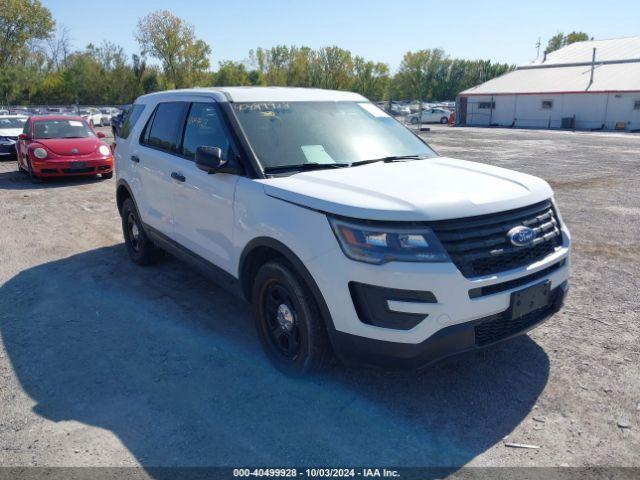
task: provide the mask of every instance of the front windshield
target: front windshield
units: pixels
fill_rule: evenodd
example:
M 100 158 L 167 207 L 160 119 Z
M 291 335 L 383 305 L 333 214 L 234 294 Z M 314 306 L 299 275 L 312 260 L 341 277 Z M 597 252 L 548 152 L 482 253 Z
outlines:
M 279 103 L 232 103 L 237 118 L 261 164 L 266 168 L 288 165 L 317 164 L 345 164 L 387 157 L 404 156 L 435 157 L 436 153 L 405 127 L 370 102 L 285 102 Z
M 86 123 L 79 120 L 43 120 L 34 123 L 34 138 L 39 139 L 66 138 L 85 138 L 95 136 Z
M 12 118 L 0 118 L 0 129 L 23 128 L 26 122 L 27 118 L 15 118 L 17 117 Z

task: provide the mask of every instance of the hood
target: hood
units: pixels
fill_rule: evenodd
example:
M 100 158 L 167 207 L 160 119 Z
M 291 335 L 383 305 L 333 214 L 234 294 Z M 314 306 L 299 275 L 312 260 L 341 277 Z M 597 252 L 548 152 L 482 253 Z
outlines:
M 36 141 L 58 155 L 85 155 L 94 152 L 102 143 L 97 137 L 88 137 L 86 138 L 54 139 L 36 139 Z M 72 152 L 73 149 L 77 149 L 77 152 Z
M 303 172 L 286 177 L 258 180 L 264 184 L 265 193 L 270 196 L 303 206 L 346 217 L 374 220 L 393 221 L 430 221 L 480 215 L 513 209 L 525 206 L 550 198 L 553 192 L 548 184 L 540 178 L 494 166 L 442 157 L 430 159 L 389 163 L 375 163 L 356 167 Z
M 17 137 L 23 132 L 23 128 L 0 128 L 0 137 Z

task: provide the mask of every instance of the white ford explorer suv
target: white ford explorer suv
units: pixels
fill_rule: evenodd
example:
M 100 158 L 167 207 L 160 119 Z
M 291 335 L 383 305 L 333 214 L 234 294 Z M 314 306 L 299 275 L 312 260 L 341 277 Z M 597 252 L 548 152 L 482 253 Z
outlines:
M 154 264 L 165 250 L 189 262 L 253 304 L 257 331 L 267 355 L 278 368 L 290 373 L 305 373 L 319 368 L 334 354 L 345 362 L 384 366 L 421 367 L 446 356 L 490 345 L 528 331 L 560 310 L 567 288 L 570 235 L 559 214 L 550 186 L 539 178 L 501 168 L 439 156 L 420 138 L 365 98 L 355 93 L 312 89 L 252 87 L 233 87 L 162 92 L 138 97 L 116 140 L 117 202 L 128 252 L 135 264 Z

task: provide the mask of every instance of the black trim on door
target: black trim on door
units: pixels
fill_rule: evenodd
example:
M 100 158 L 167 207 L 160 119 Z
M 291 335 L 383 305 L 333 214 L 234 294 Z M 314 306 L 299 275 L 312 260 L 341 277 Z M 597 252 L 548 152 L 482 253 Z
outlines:
M 225 290 L 241 299 L 245 299 L 243 295 L 239 280 L 231 274 L 199 255 L 176 242 L 156 229 L 147 224 L 143 224 L 143 228 L 145 232 L 157 246 L 170 253 L 184 262 L 189 264 L 206 276 L 210 278 Z

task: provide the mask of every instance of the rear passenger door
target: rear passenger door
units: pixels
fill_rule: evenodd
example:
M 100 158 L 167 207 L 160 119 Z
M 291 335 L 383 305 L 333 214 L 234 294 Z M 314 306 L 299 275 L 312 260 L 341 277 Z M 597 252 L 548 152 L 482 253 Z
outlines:
M 173 164 L 179 151 L 184 124 L 190 103 L 181 101 L 169 101 L 158 104 L 142 132 L 139 144 L 132 151 L 131 159 L 135 164 L 140 184 L 140 194 L 137 199 L 137 204 L 143 222 L 168 237 L 174 238 L 174 187 L 176 180 L 171 176 L 175 169 Z
M 233 165 L 237 161 L 236 148 L 233 143 L 219 106 L 215 101 L 198 100 L 191 103 L 185 124 L 179 156 L 172 159 L 173 170 L 180 178 L 174 182 L 175 214 L 175 238 L 183 246 L 228 272 L 233 272 L 232 257 L 232 237 L 234 214 L 234 195 L 239 175 L 222 173 L 209 174 L 197 168 L 195 161 L 195 154 L 198 147 L 203 146 L 221 147 L 224 157 Z

